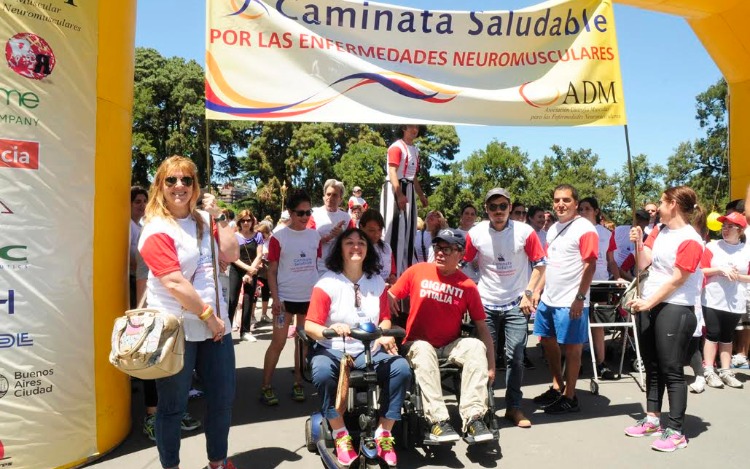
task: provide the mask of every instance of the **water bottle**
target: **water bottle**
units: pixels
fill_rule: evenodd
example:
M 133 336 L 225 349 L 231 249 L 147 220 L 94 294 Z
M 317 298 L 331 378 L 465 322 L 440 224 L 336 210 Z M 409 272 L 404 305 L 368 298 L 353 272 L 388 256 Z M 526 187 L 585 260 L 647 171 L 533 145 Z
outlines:
M 275 329 L 281 329 L 285 328 L 286 324 L 285 323 L 285 309 L 282 301 L 279 315 L 275 318 L 274 325 Z

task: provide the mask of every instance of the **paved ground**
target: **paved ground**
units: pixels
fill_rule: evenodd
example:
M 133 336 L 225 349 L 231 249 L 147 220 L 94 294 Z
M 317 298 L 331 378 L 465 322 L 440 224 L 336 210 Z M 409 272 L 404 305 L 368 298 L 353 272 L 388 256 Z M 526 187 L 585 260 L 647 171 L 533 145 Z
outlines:
M 707 389 L 702 395 L 689 394 L 685 432 L 690 440 L 689 448 L 670 454 L 657 453 L 649 448 L 650 438 L 635 439 L 624 436 L 622 429 L 643 415 L 645 396 L 632 377 L 627 376 L 619 381 L 602 383 L 599 396 L 589 393 L 590 362 L 585 366 L 583 376 L 577 385 L 582 412 L 563 416 L 548 416 L 536 409 L 530 399 L 546 390 L 548 377 L 540 349 L 529 344 L 529 356 L 538 368 L 526 372 L 523 407 L 534 423 L 532 429 L 518 429 L 501 418 L 500 453 L 468 454 L 466 443 L 460 442 L 438 460 L 429 459 L 419 450 L 399 451 L 400 468 L 540 467 L 553 464 L 559 468 L 588 466 L 613 468 L 652 467 L 658 464 L 683 468 L 702 468 L 711 463 L 720 463 L 724 467 L 747 467 L 750 426 L 750 371 L 738 370 L 738 378 L 747 384 L 744 389 Z M 259 334 L 257 343 L 237 343 L 237 394 L 230 438 L 230 455 L 239 469 L 292 468 L 321 467 L 318 457 L 304 448 L 304 422 L 308 415 L 316 410 L 317 398 L 311 385 L 306 386 L 308 401 L 296 404 L 288 396 L 292 381 L 292 341 L 288 342 L 275 377 L 281 403 L 278 407 L 268 408 L 259 403 L 258 394 L 263 358 L 268 342 L 270 328 Z M 116 449 L 89 467 L 98 469 L 119 468 L 159 468 L 156 447 L 141 434 L 142 394 L 136 383 L 133 398 L 133 428 L 128 438 Z M 181 456 L 183 469 L 197 469 L 205 466 L 205 439 L 200 429 L 183 435 Z M 504 406 L 504 373 L 498 372 L 497 397 L 498 413 L 502 418 Z M 199 398 L 190 402 L 189 410 L 195 417 L 202 418 L 203 404 Z

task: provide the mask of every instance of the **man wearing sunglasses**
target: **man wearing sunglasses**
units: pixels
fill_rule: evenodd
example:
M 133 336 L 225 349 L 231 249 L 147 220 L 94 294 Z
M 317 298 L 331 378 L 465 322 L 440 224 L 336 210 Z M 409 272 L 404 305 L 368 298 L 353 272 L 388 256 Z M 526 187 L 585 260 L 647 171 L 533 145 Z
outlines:
M 510 218 L 511 196 L 504 188 L 494 188 L 488 192 L 485 198 L 485 210 L 489 219 L 478 224 L 469 231 L 464 261 L 470 262 L 478 258 L 479 274 L 478 288 L 486 316 L 486 322 L 493 341 L 493 353 L 497 346 L 499 329 L 503 327 L 505 338 L 505 358 L 507 366 L 506 381 L 506 418 L 520 428 L 529 428 L 531 423 L 521 410 L 522 393 L 521 388 L 524 370 L 524 351 L 527 340 L 527 318 L 535 308 L 539 300 L 539 293 L 533 294 L 544 273 L 545 265 L 545 252 L 533 228 L 525 223 Z
M 408 268 L 388 291 L 392 314 L 399 314 L 398 300 L 409 296 L 411 305 L 406 322 L 406 335 L 404 339 L 404 349 L 421 389 L 425 414 L 431 425 L 430 439 L 440 442 L 456 441 L 460 438 L 449 423 L 449 415 L 443 399 L 437 358 L 443 358 L 462 367 L 460 404 L 459 409 L 467 439 L 471 444 L 491 440 L 493 436 L 484 423 L 483 418 L 488 409 L 488 384 L 494 381 L 495 368 L 492 340 L 485 321 L 485 314 L 476 284 L 459 269 L 459 263 L 463 256 L 465 239 L 463 235 L 450 229 L 443 229 L 433 240 L 434 262 L 416 264 Z M 476 328 L 478 338 L 461 337 L 461 324 L 465 314 L 469 315 Z

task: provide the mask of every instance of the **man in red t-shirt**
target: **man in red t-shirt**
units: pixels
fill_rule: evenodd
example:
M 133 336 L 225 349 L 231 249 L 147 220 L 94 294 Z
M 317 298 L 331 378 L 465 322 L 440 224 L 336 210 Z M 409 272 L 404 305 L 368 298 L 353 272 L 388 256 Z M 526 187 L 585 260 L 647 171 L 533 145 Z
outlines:
M 431 425 L 430 439 L 440 442 L 457 441 L 459 437 L 448 421 L 449 415 L 443 399 L 438 362 L 438 358 L 443 358 L 462 367 L 461 394 L 459 409 L 467 439 L 471 443 L 492 440 L 493 436 L 481 419 L 488 410 L 488 384 L 494 381 L 495 366 L 492 340 L 485 321 L 485 314 L 476 284 L 457 267 L 463 256 L 465 241 L 464 235 L 449 229 L 444 229 L 433 239 L 434 263 L 418 263 L 407 269 L 389 291 L 392 310 L 398 315 L 398 300 L 409 296 L 411 305 L 406 324 L 406 336 L 404 340 L 407 358 L 412 367 L 421 390 L 425 414 Z M 461 325 L 463 317 L 467 312 L 475 326 L 478 338 L 461 337 Z

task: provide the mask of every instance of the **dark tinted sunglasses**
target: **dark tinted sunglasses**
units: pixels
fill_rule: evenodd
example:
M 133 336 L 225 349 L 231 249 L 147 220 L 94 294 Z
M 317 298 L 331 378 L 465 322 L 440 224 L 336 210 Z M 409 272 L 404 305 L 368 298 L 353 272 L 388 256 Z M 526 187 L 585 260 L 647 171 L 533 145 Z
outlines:
M 299 217 L 308 216 L 308 217 L 312 215 L 312 210 L 294 210 L 293 213 L 294 213 Z
M 522 210 L 514 210 L 512 213 L 515 215 L 525 215 L 529 212 Z
M 251 223 L 254 221 L 250 219 L 242 219 L 238 222 L 243 223 Z
M 487 203 L 487 207 L 489 211 L 495 211 L 499 210 L 504 211 L 508 209 L 509 205 L 508 203 L 500 203 L 496 204 L 492 203 Z
M 172 187 L 177 184 L 178 178 L 182 183 L 185 187 L 191 187 L 195 178 L 187 176 L 179 178 L 170 176 L 165 178 L 165 182 L 168 187 Z

